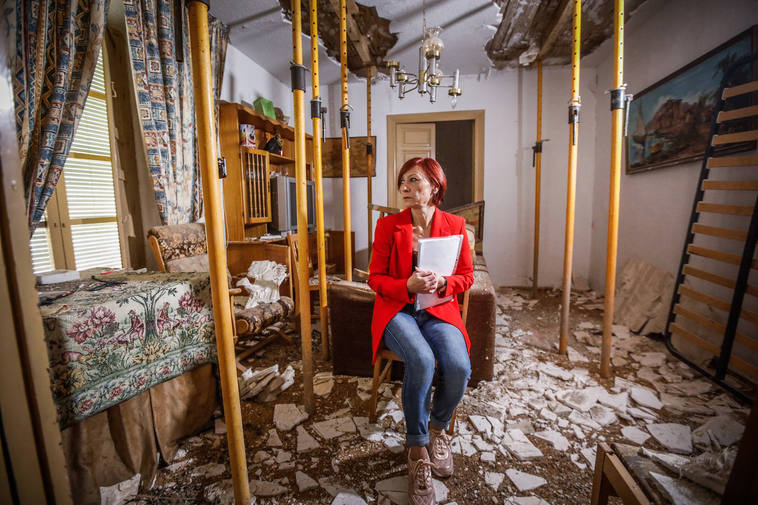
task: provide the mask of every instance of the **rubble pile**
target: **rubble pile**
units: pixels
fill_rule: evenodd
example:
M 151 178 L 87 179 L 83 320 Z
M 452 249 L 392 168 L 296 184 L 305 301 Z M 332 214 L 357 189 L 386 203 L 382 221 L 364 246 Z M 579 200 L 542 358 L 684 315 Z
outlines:
M 661 343 L 636 335 L 623 325 L 613 326 L 613 362 L 617 377 L 603 382 L 596 373 L 601 337 L 599 317 L 590 315 L 603 301 L 588 289 L 575 294 L 573 302 L 587 310 L 578 313 L 568 358 L 536 347 L 524 341 L 536 329 L 523 326 L 518 313 L 537 311 L 541 299 L 531 300 L 521 293 L 510 290 L 498 294 L 495 378 L 469 389 L 458 409 L 456 429 L 450 443 L 456 456 L 456 477 L 444 482 L 433 480 L 439 503 L 448 505 L 490 503 L 509 505 L 556 505 L 588 502 L 598 442 L 627 444 L 651 465 L 650 482 L 674 503 L 708 504 L 722 493 L 742 435 L 747 409 L 669 355 Z M 301 397 L 289 390 L 300 364 L 291 362 L 280 372 L 279 365 L 246 370 L 239 379 L 241 397 L 258 412 L 272 412 L 245 427 L 251 491 L 257 504 L 311 503 L 396 505 L 408 503 L 404 445 L 404 425 L 399 382 L 380 385 L 377 424 L 369 423 L 366 414 L 372 379 L 334 375 L 324 370 L 313 377 L 318 410 L 310 417 L 296 402 Z M 233 503 L 230 474 L 223 455 L 209 461 L 182 455 L 185 459 L 164 469 L 163 491 L 179 492 L 183 481 L 196 479 L 204 483 L 204 500 L 217 504 Z M 184 443 L 190 454 L 194 445 L 223 447 L 222 436 L 209 432 Z M 574 490 L 558 483 L 571 478 L 585 486 Z M 464 486 L 480 498 L 460 497 L 460 486 Z M 250 438 L 246 428 L 258 425 L 261 434 Z

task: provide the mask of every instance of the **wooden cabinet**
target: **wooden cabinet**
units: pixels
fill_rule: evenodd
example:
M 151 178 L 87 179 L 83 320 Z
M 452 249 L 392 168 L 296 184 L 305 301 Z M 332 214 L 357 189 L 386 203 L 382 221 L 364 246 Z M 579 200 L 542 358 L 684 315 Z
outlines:
M 226 160 L 227 176 L 223 181 L 224 205 L 227 241 L 243 241 L 247 237 L 257 237 L 265 234 L 272 215 L 270 189 L 270 177 L 274 173 L 295 177 L 295 163 L 294 128 L 290 126 L 257 113 L 249 107 L 240 104 L 221 102 L 219 112 L 219 131 L 221 155 Z M 252 124 L 255 128 L 255 135 L 258 150 L 240 146 L 240 124 Z M 281 135 L 283 151 L 282 155 L 272 154 L 261 149 L 276 134 Z M 306 163 L 310 164 L 312 153 L 312 137 L 306 136 Z

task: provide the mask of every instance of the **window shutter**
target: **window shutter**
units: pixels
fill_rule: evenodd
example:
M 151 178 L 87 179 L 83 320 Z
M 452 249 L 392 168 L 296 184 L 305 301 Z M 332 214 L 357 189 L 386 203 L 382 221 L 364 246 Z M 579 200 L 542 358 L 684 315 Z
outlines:
M 33 272 L 37 274 L 54 270 L 53 258 L 51 253 L 50 238 L 47 228 L 40 225 L 35 229 L 30 242 L 30 247 L 31 251 Z

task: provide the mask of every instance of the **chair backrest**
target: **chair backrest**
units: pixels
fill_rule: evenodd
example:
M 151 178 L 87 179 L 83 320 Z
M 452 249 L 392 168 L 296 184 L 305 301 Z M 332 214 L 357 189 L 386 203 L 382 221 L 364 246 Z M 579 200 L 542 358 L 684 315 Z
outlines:
M 148 232 L 148 241 L 155 256 L 160 270 L 166 272 L 168 261 L 184 258 L 199 256 L 207 253 L 207 243 L 204 223 L 192 223 L 190 224 L 166 225 L 153 227 Z
M 390 214 L 394 214 L 401 211 L 401 209 L 392 207 L 383 206 L 375 204 L 368 204 L 369 211 L 376 211 L 380 213 L 380 218 Z

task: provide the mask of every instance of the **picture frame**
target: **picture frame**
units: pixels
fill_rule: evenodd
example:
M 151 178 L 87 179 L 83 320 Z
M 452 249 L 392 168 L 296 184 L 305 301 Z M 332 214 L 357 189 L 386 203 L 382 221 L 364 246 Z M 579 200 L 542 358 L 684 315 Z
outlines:
M 634 174 L 703 159 L 710 132 L 714 108 L 717 103 L 717 96 L 724 73 L 731 63 L 758 50 L 758 25 L 754 25 L 666 77 L 637 93 L 629 105 L 628 134 L 625 138 L 626 162 L 626 174 Z M 747 142 L 742 145 L 731 147 L 729 153 L 755 149 L 755 142 Z M 755 78 L 755 67 L 751 70 Z

